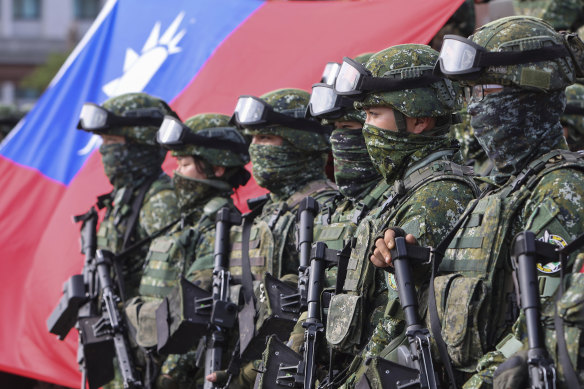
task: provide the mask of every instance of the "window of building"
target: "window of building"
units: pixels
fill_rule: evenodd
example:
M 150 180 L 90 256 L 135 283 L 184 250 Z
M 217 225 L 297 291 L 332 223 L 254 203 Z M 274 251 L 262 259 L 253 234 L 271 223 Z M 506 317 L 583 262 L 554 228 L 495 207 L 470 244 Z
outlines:
M 39 19 L 41 15 L 41 0 L 13 0 L 13 14 L 15 19 L 26 19 L 30 20 Z
M 74 13 L 75 19 L 94 19 L 98 14 L 100 6 L 99 7 L 100 0 L 73 0 Z

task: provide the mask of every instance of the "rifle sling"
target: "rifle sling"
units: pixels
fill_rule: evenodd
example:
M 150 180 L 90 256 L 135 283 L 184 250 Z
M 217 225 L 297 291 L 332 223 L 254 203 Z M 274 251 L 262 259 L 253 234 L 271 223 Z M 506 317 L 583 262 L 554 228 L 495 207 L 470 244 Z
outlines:
M 240 333 L 240 356 L 244 352 L 255 334 L 255 302 L 253 292 L 253 283 L 249 253 L 249 243 L 251 231 L 255 217 L 260 213 L 263 208 L 263 203 L 243 216 L 242 239 L 242 280 L 241 282 L 244 301 L 244 305 L 238 316 Z

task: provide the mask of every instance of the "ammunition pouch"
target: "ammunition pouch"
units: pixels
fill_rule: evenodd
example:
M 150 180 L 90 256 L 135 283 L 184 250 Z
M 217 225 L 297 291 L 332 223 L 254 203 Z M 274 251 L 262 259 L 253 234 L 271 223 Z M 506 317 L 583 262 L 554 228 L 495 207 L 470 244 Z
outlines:
M 473 371 L 473 362 L 478 360 L 484 355 L 486 347 L 485 324 L 488 320 L 487 309 L 485 302 L 488 293 L 486 285 L 482 279 L 473 277 L 464 277 L 458 273 L 435 277 L 435 291 L 438 316 L 442 326 L 442 336 L 447 346 L 448 352 L 454 366 L 463 371 Z
M 350 351 L 359 346 L 362 338 L 362 317 L 363 309 L 362 305 L 363 301 L 362 297 L 358 295 L 348 294 L 336 294 L 331 299 L 328 314 L 326 328 L 326 338 L 330 346 L 337 351 L 345 352 Z

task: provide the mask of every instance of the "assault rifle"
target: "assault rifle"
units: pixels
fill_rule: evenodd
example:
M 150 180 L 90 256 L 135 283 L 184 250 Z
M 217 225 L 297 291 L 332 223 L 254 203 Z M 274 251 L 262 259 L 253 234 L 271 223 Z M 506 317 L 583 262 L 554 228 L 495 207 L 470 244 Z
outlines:
M 98 215 L 93 206 L 87 213 L 73 217 L 75 222 L 82 221 L 81 234 L 82 253 L 86 255 L 82 274 L 74 275 L 64 283 L 62 297 L 48 319 L 47 324 L 50 332 L 57 335 L 61 341 L 65 338 L 73 326 L 77 327 L 79 334 L 78 362 L 82 373 L 82 389 L 89 383 L 90 389 L 97 388 L 112 380 L 115 375 L 112 362 L 116 354 L 125 388 L 139 388 L 143 386 L 135 376 L 131 358 L 125 337 L 125 323 L 117 307 L 120 299 L 114 292 L 110 272 L 113 256 L 112 252 L 96 250 L 96 230 Z M 101 306 L 103 314 L 98 313 Z M 101 302 L 99 299 L 101 291 Z
M 525 231 L 518 234 L 514 239 L 512 261 L 514 268 L 518 271 L 518 275 L 521 303 L 526 319 L 528 339 L 528 367 L 530 382 L 529 387 L 533 389 L 552 389 L 556 387 L 556 372 L 553 362 L 549 357 L 546 351 L 544 342 L 542 340 L 542 331 L 540 319 L 540 303 L 539 284 L 536 269 L 537 263 L 546 263 L 554 261 L 559 261 L 558 246 L 536 240 L 533 232 Z
M 315 388 L 316 378 L 316 354 L 323 335 L 324 327 L 321 317 L 321 310 L 320 301 L 324 280 L 326 267 L 337 265 L 339 259 L 331 261 L 329 253 L 339 256 L 348 254 L 344 252 L 339 252 L 335 250 L 328 250 L 326 244 L 322 242 L 316 242 L 312 248 L 310 258 L 310 267 L 308 271 L 309 279 L 307 297 L 307 320 L 301 325 L 305 328 L 303 352 L 302 356 L 289 348 L 275 336 L 269 338 L 267 347 L 269 357 L 262 373 L 261 380 L 257 380 L 256 388 L 292 387 L 310 389 Z
M 401 305 L 404 312 L 406 324 L 406 335 L 410 347 L 404 345 L 397 347 L 397 363 L 379 357 L 367 361 L 373 368 L 377 369 L 378 375 L 381 379 L 382 388 L 387 389 L 414 388 L 434 389 L 438 387 L 438 383 L 431 354 L 430 337 L 430 332 L 423 324 L 419 316 L 417 295 L 412 275 L 412 263 L 428 263 L 431 249 L 426 247 L 407 245 L 403 236 L 397 236 L 395 240 L 395 249 L 391 250 L 392 261 Z M 371 388 L 368 379 L 365 374 L 357 384 L 356 389 Z
M 261 358 L 261 353 L 265 347 L 265 340 L 267 336 L 275 334 L 281 337 L 287 337 L 293 328 L 301 313 L 307 309 L 307 300 L 311 246 L 313 238 L 314 219 L 319 210 L 318 202 L 313 197 L 306 197 L 300 202 L 297 214 L 297 236 L 299 256 L 298 279 L 297 288 L 268 273 L 265 274 L 264 283 L 270 314 L 262 323 L 259 329 L 253 332 L 253 336 L 249 336 L 240 329 L 240 342 L 242 359 L 251 360 Z M 245 322 L 240 321 L 240 326 Z
M 158 339 L 158 351 L 165 354 L 176 353 L 187 353 L 198 341 L 197 356 L 197 367 L 201 361 L 203 350 L 205 354 L 205 375 L 222 370 L 221 361 L 226 344 L 228 331 L 233 328 L 236 322 L 238 308 L 230 299 L 230 291 L 231 275 L 229 271 L 229 257 L 230 245 L 229 236 L 231 226 L 241 224 L 242 217 L 238 211 L 225 207 L 218 211 L 216 218 L 216 227 L 214 251 L 214 262 L 212 292 L 205 290 L 183 278 L 180 282 L 180 287 L 163 300 L 156 312 Z M 171 306 L 180 305 L 182 312 L 171 312 Z M 205 381 L 204 388 L 208 389 L 213 387 L 213 383 Z M 176 314 L 181 317 L 177 320 L 173 319 Z M 177 298 L 181 302 L 175 304 Z

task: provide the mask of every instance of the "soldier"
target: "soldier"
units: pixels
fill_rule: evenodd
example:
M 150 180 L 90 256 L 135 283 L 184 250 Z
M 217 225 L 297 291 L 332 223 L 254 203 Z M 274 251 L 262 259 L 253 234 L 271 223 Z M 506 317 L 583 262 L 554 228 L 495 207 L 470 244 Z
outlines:
M 448 80 L 432 76 L 432 68 L 438 56 L 436 51 L 425 45 L 409 44 L 391 47 L 373 55 L 364 68 L 346 58 L 335 85 L 336 92 L 357 96 L 355 107 L 365 110 L 367 117 L 363 130 L 368 151 L 374 164 L 392 189 L 384 203 L 373 211 L 359 224 L 356 234 L 356 245 L 352 251 L 342 294 L 335 295 L 331 301 L 325 337 L 333 349 L 356 356 L 349 369 L 350 376 L 340 376 L 335 381 L 335 386 L 344 380 L 343 387 L 352 387 L 366 365 L 360 365 L 367 356 L 376 355 L 403 330 L 403 321 L 399 315 L 396 286 L 392 275 L 375 269 L 369 260 L 369 248 L 381 228 L 398 227 L 432 245 L 439 241 L 448 231 L 462 212 L 467 202 L 476 196 L 478 190 L 471 177 L 472 169 L 455 164 L 453 160 L 460 161 L 458 143 L 448 138 L 453 113 L 459 109 L 461 97 L 459 88 Z M 373 332 L 376 336 L 362 354 L 360 351 Z M 390 316 L 382 318 L 385 310 Z
M 538 17 L 551 24 L 553 28 L 559 31 L 564 30 L 576 31 L 584 24 L 584 2 L 581 0 L 514 0 L 514 6 L 516 13 L 521 15 Z
M 510 268 L 510 242 L 519 231 L 531 230 L 543 241 L 564 245 L 582 233 L 584 209 L 580 196 L 584 189 L 583 164 L 579 155 L 568 151 L 559 120 L 565 105 L 564 89 L 573 82 L 581 65 L 574 60 L 571 43 L 541 19 L 523 16 L 498 19 L 482 27 L 469 39 L 453 36 L 446 37 L 435 71 L 455 80 L 460 80 L 473 90 L 468 110 L 476 136 L 495 166 L 491 179 L 494 185 L 479 199 L 469 204 L 440 265 L 440 272 L 432 286 L 429 298 L 438 300 L 436 311 L 429 310 L 434 336 L 442 323 L 441 335 L 444 341 L 439 347 L 447 350 L 453 365 L 461 374 L 461 382 L 476 370 L 479 358 L 495 347 L 509 331 L 517 316 L 517 307 Z M 393 233 L 386 231 L 384 238 L 375 241 L 376 248 L 371 259 L 374 263 L 387 265 L 392 261 L 388 249 L 394 246 Z M 541 291 L 544 298 L 552 294 L 559 282 L 557 265 L 541 269 Z M 473 387 L 492 383 L 487 373 L 474 377 L 475 381 L 467 384 Z
M 215 216 L 218 210 L 224 207 L 235 209 L 230 196 L 235 188 L 246 183 L 250 176 L 244 166 L 249 160 L 246 141 L 236 129 L 228 125 L 229 116 L 209 113 L 194 116 L 186 120 L 184 124 L 174 117 L 166 116 L 158 133 L 158 142 L 164 147 L 172 150 L 172 156 L 176 158 L 179 167 L 174 171 L 173 181 L 181 217 L 164 235 L 153 240 L 146 258 L 145 269 L 140 284 L 140 295 L 127 302 L 126 313 L 134 329 L 136 343 L 148 352 L 148 356 L 155 356 L 153 349 L 157 344 L 155 311 L 161 301 L 171 290 L 194 261 L 212 259 L 215 230 Z M 172 355 L 163 365 L 157 388 L 163 388 L 187 386 L 187 375 L 184 369 L 175 368 L 181 363 L 179 355 Z M 148 378 L 152 382 L 155 378 L 155 371 L 151 371 Z M 191 133 L 199 137 L 188 138 Z
M 279 278 L 284 277 L 295 284 L 299 263 L 294 234 L 295 230 L 296 210 L 301 200 L 307 196 L 311 196 L 321 203 L 336 193 L 336 186 L 325 178 L 324 169 L 329 150 L 328 129 L 315 121 L 304 118 L 310 94 L 300 89 L 278 89 L 260 97 L 240 96 L 232 119 L 252 140 L 249 151 L 253 167 L 252 173 L 257 183 L 270 191 L 269 200 L 258 203 L 261 208 L 250 207 L 260 214 L 252 220 L 248 253 L 242 252 L 242 239 L 243 233 L 242 228 L 232 228 L 232 248 L 230 256 L 230 271 L 235 280 L 242 284 L 242 289 L 247 290 L 247 283 L 252 281 L 244 278 L 243 266 L 249 265 L 256 287 L 266 271 Z M 210 287 L 209 279 L 213 268 L 213 261 L 196 261 L 186 274 L 188 278 L 203 287 Z M 232 382 L 233 386 L 252 386 L 257 373 L 247 365 L 237 379 Z M 228 377 L 222 372 L 208 376 L 208 380 L 222 382 Z
M 146 238 L 178 218 L 177 199 L 170 179 L 160 168 L 167 152 L 156 143 L 155 135 L 165 115 L 177 116 L 164 101 L 143 93 L 130 93 L 109 99 L 100 106 L 92 103 L 85 103 L 80 114 L 79 128 L 99 135 L 103 142 L 99 149 L 104 167 L 105 173 L 113 187 L 113 191 L 98 198 L 98 208 L 106 208 L 106 212 L 97 232 L 97 245 L 99 249 L 105 249 L 117 254 L 140 242 L 146 243 Z M 121 297 L 125 301 L 137 295 L 148 245 L 144 244 L 115 262 L 114 267 Z M 116 369 L 116 378 L 109 385 L 114 387 L 121 385 L 121 380 Z
M 570 151 L 576 151 L 584 149 L 584 87 L 580 84 L 574 84 L 566 88 L 566 93 L 567 103 L 563 114 L 560 118 L 560 121 L 563 126 L 563 134 L 567 141 Z

